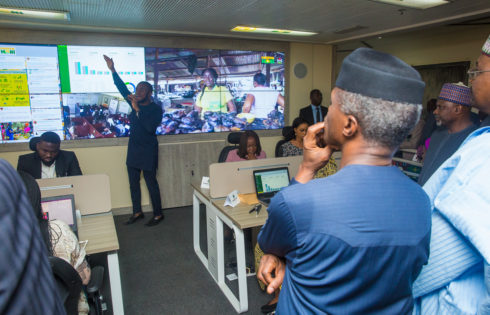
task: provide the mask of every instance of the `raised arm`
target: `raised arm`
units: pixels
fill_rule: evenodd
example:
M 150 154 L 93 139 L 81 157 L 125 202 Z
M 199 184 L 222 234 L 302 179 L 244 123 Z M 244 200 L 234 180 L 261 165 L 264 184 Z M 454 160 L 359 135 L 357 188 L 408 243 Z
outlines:
M 126 85 L 119 76 L 116 71 L 115 68 L 114 64 L 113 59 L 105 55 L 103 55 L 104 59 L 106 62 L 108 68 L 112 73 L 114 83 L 120 93 L 128 103 L 132 106 L 131 101 L 128 97 L 131 94 Z

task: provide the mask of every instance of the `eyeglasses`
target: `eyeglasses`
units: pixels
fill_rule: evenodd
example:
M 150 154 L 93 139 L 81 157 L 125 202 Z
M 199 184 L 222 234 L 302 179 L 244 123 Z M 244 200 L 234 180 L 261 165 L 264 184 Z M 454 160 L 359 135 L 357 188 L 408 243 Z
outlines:
M 467 72 L 468 76 L 469 74 L 469 79 L 473 79 L 479 75 L 480 74 L 484 72 L 490 72 L 490 70 L 480 70 L 472 69 L 468 71 Z

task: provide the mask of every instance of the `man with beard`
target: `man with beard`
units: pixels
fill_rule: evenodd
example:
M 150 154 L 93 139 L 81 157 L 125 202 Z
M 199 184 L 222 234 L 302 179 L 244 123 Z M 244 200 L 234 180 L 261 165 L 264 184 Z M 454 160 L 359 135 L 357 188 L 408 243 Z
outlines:
M 426 183 L 423 188 L 427 193 L 433 206 L 432 217 L 432 228 L 429 261 L 413 285 L 413 294 L 415 298 L 419 297 L 416 302 L 416 313 L 427 314 L 490 314 L 490 181 L 490 127 L 481 127 L 469 135 L 454 154 L 442 164 Z M 477 69 L 469 71 L 471 87 L 474 100 L 474 106 L 484 113 L 490 114 L 490 37 L 487 38 L 477 62 Z
M 471 90 L 461 83 L 455 84 L 449 83 L 445 83 L 442 88 L 436 104 L 436 108 L 434 112 L 437 126 L 442 127 L 434 131 L 431 136 L 429 148 L 425 155 L 424 162 L 418 181 L 422 187 L 426 182 L 445 160 L 446 160 L 456 151 L 467 136 L 477 128 L 473 123 L 471 119 Z
M 39 141 L 36 145 L 36 149 L 34 153 L 27 154 L 19 156 L 18 161 L 17 170 L 27 172 L 36 179 L 62 177 L 69 176 L 82 175 L 82 173 L 75 153 L 70 151 L 60 150 L 60 145 L 61 141 L 59 135 L 54 132 L 45 132 L 40 137 Z

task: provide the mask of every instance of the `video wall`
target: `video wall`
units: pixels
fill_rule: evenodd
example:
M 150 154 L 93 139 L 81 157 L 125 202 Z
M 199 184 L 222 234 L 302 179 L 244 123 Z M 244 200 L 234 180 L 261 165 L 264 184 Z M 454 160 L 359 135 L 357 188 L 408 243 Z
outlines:
M 0 43 L 0 122 L 2 143 L 26 141 L 47 131 L 57 132 L 64 140 L 124 137 L 131 134 L 129 116 L 132 110 L 130 105 L 119 93 L 113 82 L 113 74 L 107 67 L 103 54 L 113 59 L 116 71 L 132 94 L 140 81 L 147 81 L 154 86 L 153 101 L 163 109 L 162 120 L 156 131 L 158 135 L 266 129 L 278 129 L 284 126 L 285 87 L 284 74 L 284 52 L 135 47 L 113 47 L 58 45 L 36 45 Z

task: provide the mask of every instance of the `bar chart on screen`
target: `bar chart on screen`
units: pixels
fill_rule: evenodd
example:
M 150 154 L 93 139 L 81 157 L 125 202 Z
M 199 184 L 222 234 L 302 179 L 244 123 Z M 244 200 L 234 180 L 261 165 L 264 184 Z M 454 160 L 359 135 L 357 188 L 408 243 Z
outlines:
M 115 66 L 118 73 L 122 80 L 130 86 L 134 86 L 141 81 L 146 81 L 144 48 L 140 47 L 110 47 L 88 46 L 73 46 L 67 45 L 67 52 L 71 93 L 113 93 L 117 91 L 112 79 L 112 74 L 108 69 L 105 61 L 102 55 L 106 55 L 114 60 Z

